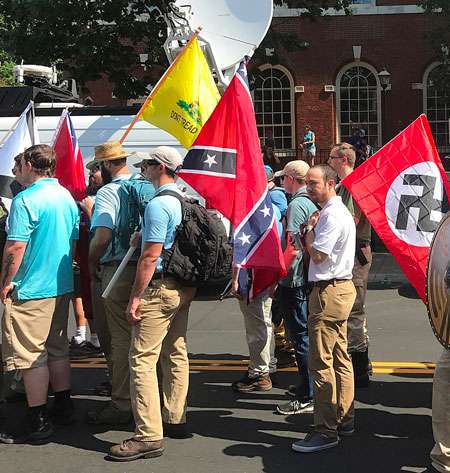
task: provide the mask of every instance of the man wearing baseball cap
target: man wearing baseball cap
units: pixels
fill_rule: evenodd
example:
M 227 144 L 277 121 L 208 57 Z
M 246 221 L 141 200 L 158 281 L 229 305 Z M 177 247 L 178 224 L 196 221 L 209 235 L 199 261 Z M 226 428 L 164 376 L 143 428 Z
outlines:
M 134 436 L 111 448 L 109 458 L 118 461 L 129 461 L 160 456 L 164 452 L 163 435 L 175 438 L 187 438 L 189 434 L 186 429 L 186 411 L 189 377 L 189 364 L 186 346 L 186 337 L 189 306 L 195 294 L 195 288 L 183 286 L 179 281 L 163 273 L 162 252 L 171 248 L 174 244 L 176 228 L 182 223 L 182 208 L 180 200 L 174 194 L 182 195 L 175 183 L 177 169 L 182 165 L 182 158 L 176 149 L 162 146 L 150 152 L 149 157 L 138 164 L 143 174 L 156 188 L 155 196 L 146 207 L 142 233 L 142 247 L 134 282 L 126 311 L 127 318 L 132 327 L 132 336 L 130 354 L 131 403 L 136 427 Z M 163 405 L 161 409 L 156 367 L 159 360 L 162 373 L 162 393 Z
M 288 393 L 295 398 L 291 401 L 277 406 L 277 412 L 284 415 L 288 415 L 313 412 L 313 386 L 308 367 L 308 352 L 309 342 L 307 324 L 307 313 L 308 287 L 303 258 L 303 252 L 299 240 L 302 226 L 306 225 L 310 217 L 317 209 L 316 205 L 309 198 L 306 191 L 306 175 L 310 166 L 303 160 L 295 160 L 286 164 L 283 170 L 276 173 L 276 175 L 282 177 L 284 190 L 292 196 L 288 207 L 287 216 L 286 238 L 287 250 L 295 255 L 287 275 L 279 284 L 279 297 L 281 304 L 280 308 L 285 320 L 286 327 L 295 349 L 299 377 L 297 386 L 291 387 Z

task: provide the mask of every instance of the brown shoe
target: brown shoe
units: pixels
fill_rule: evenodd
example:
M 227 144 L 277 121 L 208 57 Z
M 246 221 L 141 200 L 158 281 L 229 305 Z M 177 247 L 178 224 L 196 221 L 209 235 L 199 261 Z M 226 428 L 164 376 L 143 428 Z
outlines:
M 134 438 L 130 438 L 123 441 L 121 444 L 111 447 L 108 459 L 119 461 L 130 461 L 142 458 L 152 458 L 160 456 L 163 454 L 164 449 L 162 440 L 156 441 L 139 441 Z
M 232 387 L 234 391 L 246 393 L 246 392 L 261 391 L 268 391 L 272 389 L 272 383 L 269 375 L 254 377 L 256 378 L 249 377 L 247 373 L 243 378 L 233 383 Z

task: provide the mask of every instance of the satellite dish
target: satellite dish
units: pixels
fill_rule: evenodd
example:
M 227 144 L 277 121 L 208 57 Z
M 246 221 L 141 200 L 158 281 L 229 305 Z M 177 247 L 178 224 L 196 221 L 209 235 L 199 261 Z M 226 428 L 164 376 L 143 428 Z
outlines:
M 175 5 L 184 15 L 191 29 L 195 30 L 199 27 L 203 28 L 199 36 L 210 44 L 217 66 L 222 70 L 228 69 L 239 63 L 245 56 L 252 56 L 254 51 L 264 38 L 271 23 L 273 12 L 273 0 L 175 0 Z

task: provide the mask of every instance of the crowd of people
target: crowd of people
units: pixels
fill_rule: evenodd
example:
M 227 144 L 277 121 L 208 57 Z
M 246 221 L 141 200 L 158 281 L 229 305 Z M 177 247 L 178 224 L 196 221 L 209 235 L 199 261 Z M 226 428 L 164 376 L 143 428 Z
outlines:
M 96 147 L 94 159 L 87 164 L 89 172 L 88 196 L 78 205 L 54 177 L 56 153 L 46 145 L 34 145 L 15 158 L 14 175 L 21 188 L 11 206 L 3 258 L 0 297 L 5 307 L 2 323 L 2 353 L 4 370 L 22 375 L 28 408 L 27 423 L 17 432 L 0 432 L 1 443 L 44 442 L 52 436 L 54 424 L 70 425 L 76 419 L 71 393 L 69 356 L 105 355 L 110 383 L 98 388 L 112 399 L 98 410 L 87 412 L 86 422 L 113 426 L 135 423 L 135 434 L 109 450 L 109 458 L 120 462 L 160 456 L 164 450 L 163 437 L 189 438 L 186 414 L 190 370 L 186 342 L 188 314 L 196 290 L 162 271 L 165 252 L 174 245 L 176 229 L 182 223 L 183 194 L 175 182 L 182 159 L 177 150 L 163 146 L 140 155 L 139 172 L 131 172 L 126 161 L 132 154 L 118 142 L 108 142 Z M 235 392 L 269 391 L 275 381 L 277 356 L 284 351 L 298 368 L 296 385 L 288 388 L 286 402 L 277 406 L 277 413 L 284 415 L 314 414 L 314 428 L 305 438 L 292 443 L 293 450 L 307 454 L 336 446 L 341 438 L 355 433 L 354 390 L 369 386 L 371 370 L 365 303 L 368 277 L 372 258 L 370 249 L 371 231 L 368 221 L 345 187 L 338 183 L 354 170 L 358 152 L 352 144 L 342 143 L 332 146 L 327 164 L 314 164 L 315 136 L 309 127 L 305 129 L 304 160 L 293 160 L 276 173 L 268 164 L 264 167 L 289 274 L 249 302 L 244 295 L 247 278 L 244 269 L 232 268 L 230 293 L 237 298 L 244 318 L 250 360 L 247 373 L 231 385 Z M 432 459 L 438 471 L 450 471 L 448 427 L 440 412 Z M 106 298 L 101 297 L 131 246 L 135 251 Z M 69 346 L 67 331 L 69 304 L 73 303 L 78 329 Z M 140 232 L 135 225 L 140 214 L 130 203 L 131 194 L 138 193 L 143 210 Z M 54 391 L 51 407 L 48 402 L 48 386 Z M 86 339 L 86 318 L 90 325 L 91 340 Z M 73 258 L 76 262 L 75 288 Z

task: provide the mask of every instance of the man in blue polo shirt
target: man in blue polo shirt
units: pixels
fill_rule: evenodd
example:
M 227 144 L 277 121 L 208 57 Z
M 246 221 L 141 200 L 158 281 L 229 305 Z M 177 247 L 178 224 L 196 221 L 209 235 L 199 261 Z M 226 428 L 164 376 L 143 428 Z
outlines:
M 147 179 L 151 180 L 157 190 L 155 196 L 146 207 L 142 236 L 142 250 L 126 314 L 132 327 L 132 337 L 130 355 L 130 380 L 132 409 L 136 426 L 134 436 L 111 448 L 109 458 L 124 461 L 160 456 L 164 449 L 162 441 L 164 435 L 179 438 L 186 437 L 186 406 L 189 378 L 189 364 L 186 346 L 186 337 L 189 306 L 195 294 L 195 288 L 185 287 L 174 278 L 162 274 L 162 251 L 170 248 L 174 242 L 176 228 L 182 222 L 182 210 L 180 200 L 174 195 L 160 195 L 165 191 L 180 193 L 175 183 L 175 172 L 182 163 L 182 158 L 174 148 L 162 146 L 155 149 L 141 165 L 143 173 Z M 163 381 L 162 390 L 163 406 L 161 411 L 156 366 L 159 359 Z
M 73 290 L 72 253 L 72 241 L 78 239 L 79 214 L 76 204 L 68 191 L 53 178 L 56 162 L 55 152 L 48 145 L 36 145 L 29 148 L 21 155 L 14 169 L 16 180 L 26 188 L 13 199 L 9 220 L 9 231 L 4 253 L 0 295 L 5 308 L 2 326 L 2 338 L 3 360 L 6 370 L 22 370 L 29 409 L 28 422 L 25 431 L 17 436 L 0 435 L 0 442 L 13 443 L 17 440 L 42 440 L 48 438 L 53 431 L 47 407 L 47 393 L 50 380 L 56 400 L 50 413 L 56 423 L 70 423 L 73 415 L 73 406 L 70 397 L 70 372 L 67 330 L 69 304 Z

